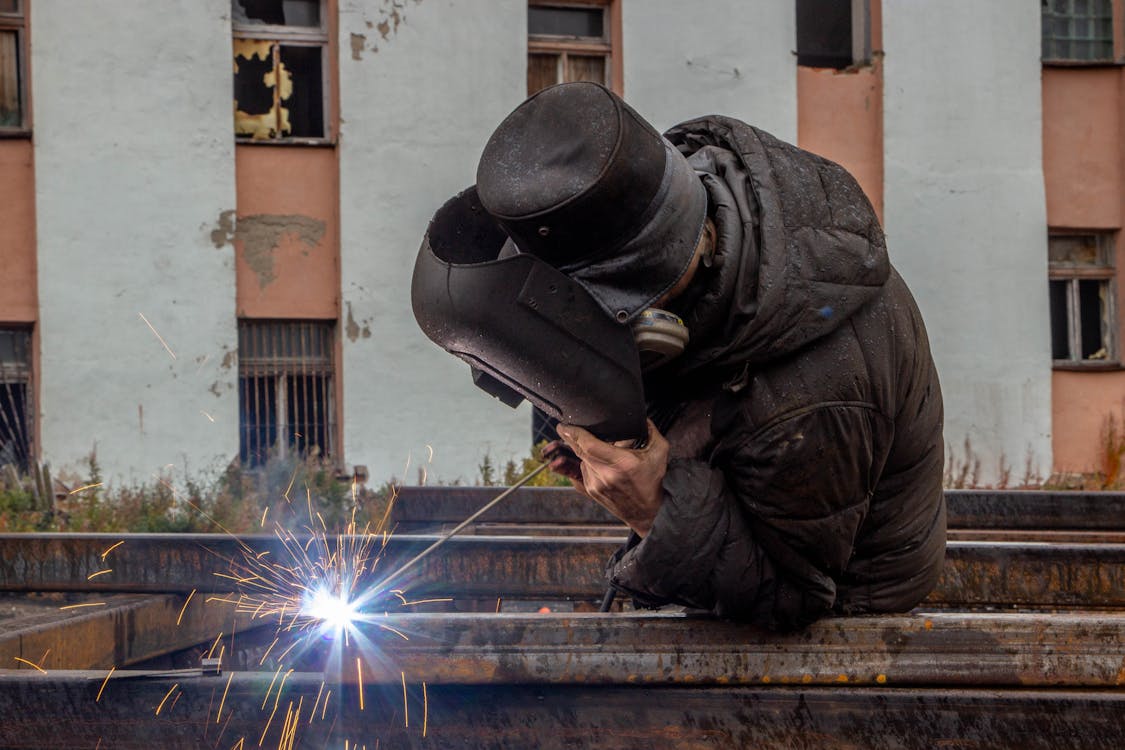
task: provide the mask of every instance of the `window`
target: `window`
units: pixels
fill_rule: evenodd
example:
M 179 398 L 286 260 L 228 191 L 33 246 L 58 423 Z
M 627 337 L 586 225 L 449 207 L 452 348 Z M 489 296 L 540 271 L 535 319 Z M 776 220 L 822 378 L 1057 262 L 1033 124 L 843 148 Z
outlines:
M 22 131 L 27 128 L 26 109 L 26 68 L 24 3 L 20 0 L 0 0 L 0 133 L 7 131 Z
M 13 328 L 0 328 L 0 469 L 9 464 L 20 471 L 28 471 L 32 454 L 31 363 L 31 333 L 29 329 Z
M 797 63 L 802 66 L 842 69 L 855 65 L 869 62 L 871 58 L 870 37 L 870 15 L 869 0 L 797 0 Z
M 590 81 L 620 89 L 614 83 L 619 77 L 614 70 L 618 63 L 614 55 L 611 31 L 612 4 L 604 2 L 569 3 L 531 2 L 528 9 L 528 44 L 527 89 L 528 95 L 560 82 Z
M 238 139 L 254 141 L 307 141 L 327 138 L 326 119 L 326 82 L 328 35 L 322 0 L 231 0 L 233 35 L 235 133 Z
M 240 455 L 244 466 L 258 466 L 274 456 L 284 457 L 317 455 L 327 457 L 332 455 L 335 424 L 333 378 L 334 323 L 322 321 L 258 321 L 242 320 L 239 325 Z
M 1116 314 L 1112 236 L 1107 234 L 1060 234 L 1049 236 L 1049 262 L 1052 356 L 1056 365 L 1084 365 L 1118 362 Z
M 1113 0 L 1041 0 L 1042 22 L 1042 57 L 1044 61 L 1057 62 L 1112 62 L 1114 58 Z

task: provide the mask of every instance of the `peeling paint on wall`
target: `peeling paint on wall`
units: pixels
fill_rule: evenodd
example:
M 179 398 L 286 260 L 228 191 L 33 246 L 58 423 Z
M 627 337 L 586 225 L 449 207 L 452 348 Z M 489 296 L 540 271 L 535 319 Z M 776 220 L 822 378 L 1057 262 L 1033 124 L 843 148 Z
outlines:
M 220 215 L 216 227 L 211 233 L 212 243 L 219 248 L 231 243 L 237 248 L 237 243 L 241 243 L 241 257 L 258 277 L 260 287 L 264 288 L 277 279 L 274 264 L 274 254 L 284 236 L 290 235 L 311 249 L 318 247 L 324 236 L 326 229 L 325 221 L 307 216 L 295 214 L 280 215 L 266 214 L 250 215 L 236 218 L 234 211 L 223 211 Z
M 382 41 L 389 42 L 397 32 L 400 26 L 406 23 L 407 19 L 405 11 L 408 4 L 419 5 L 424 0 L 383 0 L 382 5 L 378 10 L 377 20 L 365 20 L 366 28 L 378 30 Z M 352 56 L 354 60 L 360 60 L 362 51 L 367 40 L 365 35 L 357 34 L 352 34 Z M 380 50 L 377 44 L 372 43 L 370 47 L 371 52 L 376 53 Z M 359 47 L 357 51 L 357 38 L 360 38 Z
M 362 59 L 362 53 L 366 43 L 366 35 L 361 34 L 351 33 L 350 38 L 350 44 L 352 56 L 352 59 L 357 61 Z
M 345 327 L 345 333 L 348 339 L 353 342 L 357 341 L 361 336 L 366 339 L 371 337 L 370 319 L 363 320 L 362 327 L 355 319 L 353 315 L 351 302 L 346 303 L 347 311 Z

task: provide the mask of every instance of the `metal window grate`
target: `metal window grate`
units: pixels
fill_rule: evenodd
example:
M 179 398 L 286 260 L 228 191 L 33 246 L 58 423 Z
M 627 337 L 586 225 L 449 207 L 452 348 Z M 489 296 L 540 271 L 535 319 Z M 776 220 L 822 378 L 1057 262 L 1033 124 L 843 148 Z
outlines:
M 333 455 L 333 438 L 335 427 L 333 350 L 335 341 L 334 323 L 321 321 L 244 321 L 239 323 L 240 454 L 243 464 L 251 466 L 261 465 L 274 456 L 283 457 L 294 455 L 328 457 Z
M 1111 62 L 1114 58 L 1113 31 L 1113 0 L 1042 0 L 1042 58 L 1046 61 L 1095 62 Z
M 31 332 L 25 329 L 0 329 L 0 466 L 11 465 L 20 471 L 27 471 L 30 467 L 32 452 L 32 443 Z

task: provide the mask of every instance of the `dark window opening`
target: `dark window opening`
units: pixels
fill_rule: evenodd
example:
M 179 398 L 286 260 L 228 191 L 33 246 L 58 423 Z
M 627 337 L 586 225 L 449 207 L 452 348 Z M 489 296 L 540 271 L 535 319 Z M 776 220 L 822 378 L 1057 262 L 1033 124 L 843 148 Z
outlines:
M 232 21 L 237 24 L 252 25 L 256 24 L 303 27 L 320 27 L 320 15 L 319 0 L 232 0 Z
M 238 39 L 235 43 L 235 62 L 234 85 L 236 135 L 258 140 L 292 137 L 324 138 L 324 91 L 322 73 L 323 47 L 279 44 L 265 40 Z
M 239 327 L 240 409 L 240 454 L 243 464 L 250 467 L 262 465 L 272 457 L 301 456 L 329 457 L 333 455 L 334 416 L 333 369 L 334 327 L 331 322 L 309 321 L 241 321 Z
M 868 0 L 797 0 L 796 7 L 797 35 L 797 63 L 802 66 L 841 69 L 868 61 L 870 57 L 869 24 L 870 26 Z
M 1113 37 L 1113 0 L 1041 0 L 1042 40 L 1042 57 L 1044 61 L 1097 63 L 1102 62 L 1112 62 L 1114 58 Z
M 528 10 L 528 32 L 532 35 L 541 35 L 602 38 L 604 34 L 604 12 L 602 8 L 571 7 L 530 6 Z
M 1056 365 L 1092 365 L 1118 362 L 1118 337 L 1116 329 L 1115 274 L 1113 259 L 1113 237 L 1107 234 L 1074 234 L 1049 236 L 1049 260 L 1050 282 L 1049 290 L 1052 356 Z
M 0 329 L 0 469 L 9 464 L 22 473 L 29 470 L 32 456 L 31 361 L 31 344 L 30 331 L 18 329 Z
M 558 424 L 558 420 L 553 419 L 540 409 L 533 407 L 532 412 L 532 445 L 533 447 L 545 442 L 548 443 L 558 439 L 556 428 Z

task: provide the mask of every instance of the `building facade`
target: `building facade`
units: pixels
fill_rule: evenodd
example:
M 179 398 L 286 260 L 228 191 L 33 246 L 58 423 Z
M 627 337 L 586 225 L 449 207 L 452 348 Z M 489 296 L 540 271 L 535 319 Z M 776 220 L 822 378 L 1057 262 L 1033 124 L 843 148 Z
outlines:
M 709 112 L 732 115 L 843 164 L 856 175 L 885 224 L 892 259 L 914 291 L 927 322 L 945 394 L 951 473 L 968 467 L 979 483 L 1010 483 L 1102 469 L 1107 418 L 1120 418 L 1125 389 L 1116 276 L 1125 199 L 1125 10 L 1123 0 L 920 3 L 909 0 L 712 0 L 691 7 L 670 0 L 67 0 L 0 0 L 0 463 L 75 466 L 94 450 L 108 477 L 142 482 L 157 474 L 210 475 L 237 460 L 253 465 L 278 454 L 325 456 L 346 472 L 363 465 L 371 480 L 472 480 L 485 454 L 498 461 L 528 454 L 531 418 L 526 406 L 512 411 L 473 388 L 466 367 L 425 340 L 410 312 L 409 285 L 414 258 L 430 215 L 445 199 L 471 183 L 480 152 L 493 127 L 531 91 L 563 80 L 596 80 L 610 85 L 659 128 Z

